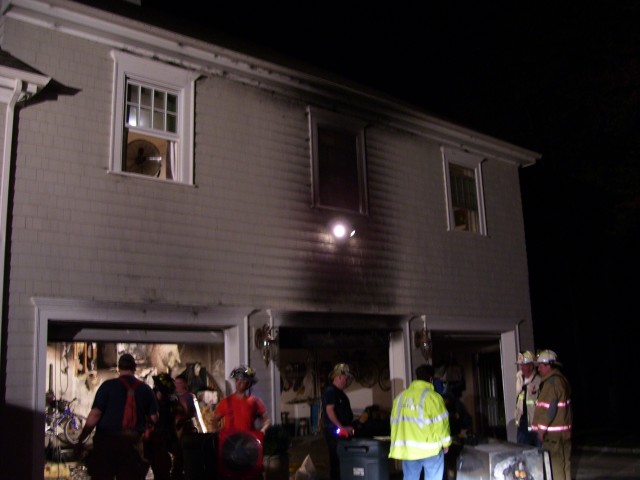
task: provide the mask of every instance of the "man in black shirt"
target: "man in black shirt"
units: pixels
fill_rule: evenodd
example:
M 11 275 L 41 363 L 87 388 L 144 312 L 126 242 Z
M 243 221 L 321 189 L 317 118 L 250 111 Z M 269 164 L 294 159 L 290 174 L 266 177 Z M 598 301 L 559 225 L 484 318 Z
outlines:
M 341 363 L 336 365 L 329 376 L 331 383 L 326 386 L 324 390 L 322 399 L 323 415 L 323 431 L 329 452 L 331 477 L 332 480 L 340 480 L 340 469 L 337 449 L 338 439 L 341 435 L 346 437 L 354 435 L 354 429 L 352 425 L 353 419 L 353 413 L 351 409 L 350 402 L 343 390 L 350 385 L 354 378 L 347 364 Z

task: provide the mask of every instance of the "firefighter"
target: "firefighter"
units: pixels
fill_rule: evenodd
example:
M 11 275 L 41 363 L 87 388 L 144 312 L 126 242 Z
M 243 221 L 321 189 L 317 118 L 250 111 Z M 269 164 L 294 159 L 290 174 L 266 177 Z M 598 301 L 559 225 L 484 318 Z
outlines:
M 515 415 L 515 421 L 517 428 L 517 443 L 522 444 L 540 447 L 536 432 L 532 430 L 532 423 L 536 400 L 538 396 L 540 385 L 540 377 L 536 370 L 534 354 L 530 351 L 525 351 L 518 354 L 516 363 L 519 367 L 516 377 L 516 389 L 517 395 Z
M 541 386 L 535 408 L 532 427 L 536 431 L 543 448 L 549 452 L 551 461 L 552 475 L 554 480 L 571 480 L 571 439 L 572 419 L 571 390 L 569 382 L 558 367 L 562 365 L 558 361 L 556 353 L 550 350 L 539 351 L 536 362 L 541 379 Z
M 416 369 L 416 379 L 394 399 L 391 417 L 391 441 L 389 457 L 401 460 L 404 479 L 411 480 L 418 480 L 424 469 L 424 480 L 442 480 L 444 472 L 444 457 L 452 443 L 447 409 L 441 395 L 436 392 L 433 385 L 434 369 L 432 365 L 423 364 Z

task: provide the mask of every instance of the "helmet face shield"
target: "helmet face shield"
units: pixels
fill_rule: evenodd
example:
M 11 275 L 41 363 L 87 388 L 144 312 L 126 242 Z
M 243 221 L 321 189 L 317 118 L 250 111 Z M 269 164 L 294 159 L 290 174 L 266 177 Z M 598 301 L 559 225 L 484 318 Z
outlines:
M 241 379 L 249 381 L 252 385 L 258 381 L 255 377 L 256 373 L 254 369 L 250 367 L 244 366 L 239 366 L 232 371 L 229 377 L 237 380 Z

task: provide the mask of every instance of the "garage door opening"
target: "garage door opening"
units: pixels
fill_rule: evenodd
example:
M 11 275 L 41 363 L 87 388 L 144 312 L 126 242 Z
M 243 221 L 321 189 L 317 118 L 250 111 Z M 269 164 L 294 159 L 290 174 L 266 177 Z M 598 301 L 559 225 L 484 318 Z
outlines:
M 89 329 L 62 323 L 49 322 L 46 353 L 45 456 L 48 460 L 59 461 L 65 458 L 79 434 L 77 427 L 81 428 L 91 408 L 97 389 L 105 380 L 117 377 L 117 360 L 124 352 L 133 355 L 137 363 L 136 377 L 153 387 L 153 376 L 163 372 L 170 373 L 174 379 L 179 374 L 187 377 L 189 390 L 197 396 L 204 421 L 213 429 L 212 413 L 226 390 L 224 367 L 224 334 L 218 331 L 185 331 L 128 329 L 122 330 L 94 327 Z M 68 406 L 78 424 L 72 427 L 67 419 L 57 422 Z

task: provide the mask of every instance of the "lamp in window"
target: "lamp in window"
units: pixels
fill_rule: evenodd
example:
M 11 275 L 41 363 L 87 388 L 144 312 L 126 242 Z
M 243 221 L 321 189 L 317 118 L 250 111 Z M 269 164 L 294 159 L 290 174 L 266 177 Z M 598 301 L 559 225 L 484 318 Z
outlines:
M 278 346 L 277 330 L 265 323 L 261 328 L 256 330 L 254 340 L 256 348 L 261 351 L 263 360 L 268 367 L 271 360 L 277 360 Z
M 429 362 L 431 358 L 432 352 L 432 346 L 431 335 L 427 327 L 426 320 L 426 315 L 421 315 L 421 319 L 423 320 L 423 326 L 422 330 L 415 332 L 414 340 L 416 348 L 418 348 L 425 360 L 425 361 Z
M 330 230 L 333 236 L 337 240 L 345 240 L 349 238 L 354 237 L 356 233 L 355 229 L 346 221 L 341 219 L 333 221 L 330 225 Z

